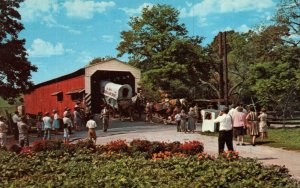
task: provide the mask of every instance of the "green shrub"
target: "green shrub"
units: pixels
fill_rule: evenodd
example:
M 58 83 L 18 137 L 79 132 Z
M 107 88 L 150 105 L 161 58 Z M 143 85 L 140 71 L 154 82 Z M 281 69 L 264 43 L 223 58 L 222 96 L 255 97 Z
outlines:
M 0 151 L 0 187 L 188 187 L 290 187 L 299 187 L 300 185 L 298 181 L 291 179 L 286 168 L 277 166 L 264 166 L 253 159 L 241 158 L 239 160 L 229 161 L 222 158 L 212 159 L 203 155 L 200 160 L 199 155 L 184 157 L 174 157 L 161 160 L 147 160 L 143 157 L 137 157 L 133 158 L 126 155 L 118 154 L 112 152 L 110 157 L 91 152 L 89 153 L 80 153 L 79 149 L 75 153 L 71 154 L 61 150 L 47 151 L 39 152 L 32 155 L 18 155 L 14 153 L 6 151 Z

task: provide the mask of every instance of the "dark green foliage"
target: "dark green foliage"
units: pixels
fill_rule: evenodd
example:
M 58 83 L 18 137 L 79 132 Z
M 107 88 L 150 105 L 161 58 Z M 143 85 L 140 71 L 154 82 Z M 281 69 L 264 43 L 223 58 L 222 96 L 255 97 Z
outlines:
M 123 39 L 117 48 L 120 57 L 121 55 L 128 54 L 130 64 L 139 68 L 142 70 L 142 79 L 140 84 L 144 89 L 144 93 L 151 98 L 158 98 L 154 91 L 158 91 L 159 89 L 171 91 L 173 97 L 190 97 L 191 93 L 191 88 L 195 86 L 198 80 L 198 76 L 202 75 L 206 72 L 207 67 L 203 60 L 204 52 L 200 45 L 202 38 L 197 36 L 195 37 L 189 37 L 185 25 L 179 23 L 179 11 L 168 5 L 157 4 L 152 7 L 147 7 L 142 10 L 141 16 L 137 17 L 132 17 L 129 23 L 128 23 L 131 28 L 130 30 L 121 32 L 121 38 Z
M 38 69 L 28 61 L 27 56 L 26 50 L 24 47 L 25 43 L 25 39 L 19 39 L 18 35 L 24 28 L 22 24 L 18 21 L 22 18 L 16 9 L 19 8 L 20 4 L 24 0 L 1 0 L 0 3 L 0 68 L 0 95 L 5 99 L 12 100 L 20 94 L 26 91 L 33 85 L 31 81 L 29 81 L 31 77 L 31 72 Z
M 142 158 L 133 158 L 124 156 L 114 157 L 105 157 L 96 153 L 79 153 L 77 152 L 72 155 L 58 151 L 39 152 L 34 155 L 17 155 L 9 152 L 1 151 L 0 156 L 0 186 L 3 187 L 299 187 L 299 183 L 291 179 L 286 168 L 277 166 L 272 166 L 266 167 L 252 159 L 240 159 L 232 162 L 219 158 L 215 160 L 207 159 L 203 159 L 199 160 L 196 156 L 184 158 L 182 157 L 176 157 L 155 161 Z

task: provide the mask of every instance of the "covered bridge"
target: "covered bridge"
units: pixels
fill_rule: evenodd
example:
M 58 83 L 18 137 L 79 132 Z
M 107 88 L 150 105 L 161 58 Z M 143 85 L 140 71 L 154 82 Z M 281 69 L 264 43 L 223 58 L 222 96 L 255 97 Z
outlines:
M 69 74 L 35 85 L 33 89 L 30 93 L 24 95 L 24 104 L 26 113 L 35 114 L 39 112 L 45 113 L 46 112 L 52 112 L 53 109 L 57 109 L 61 115 L 65 107 L 73 109 L 76 104 L 80 104 L 83 108 L 89 109 L 92 113 L 96 113 L 100 112 L 101 98 L 104 96 L 101 92 L 101 81 L 108 81 L 120 84 L 127 84 L 131 86 L 133 92 L 137 92 L 138 86 L 138 82 L 140 81 L 141 73 L 139 69 L 129 65 L 126 63 L 116 59 L 112 59 L 104 61 L 100 61 L 87 66 Z

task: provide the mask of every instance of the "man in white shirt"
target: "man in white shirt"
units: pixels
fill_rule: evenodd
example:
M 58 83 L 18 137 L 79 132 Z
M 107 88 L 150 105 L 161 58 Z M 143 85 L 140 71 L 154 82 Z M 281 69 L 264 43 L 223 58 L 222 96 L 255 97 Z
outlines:
M 96 122 L 93 120 L 93 115 L 90 115 L 89 118 L 88 122 L 87 120 L 86 126 L 88 129 L 88 136 L 89 140 L 92 140 L 95 144 L 96 142 L 96 140 L 97 138 L 95 129 L 97 126 Z
M 233 135 L 232 128 L 233 126 L 232 117 L 228 114 L 229 110 L 227 107 L 224 107 L 217 118 L 213 121 L 216 123 L 220 123 L 219 133 L 218 144 L 218 148 L 219 154 L 223 153 L 224 151 L 225 144 L 226 142 L 227 149 L 230 151 L 234 151 L 233 146 Z

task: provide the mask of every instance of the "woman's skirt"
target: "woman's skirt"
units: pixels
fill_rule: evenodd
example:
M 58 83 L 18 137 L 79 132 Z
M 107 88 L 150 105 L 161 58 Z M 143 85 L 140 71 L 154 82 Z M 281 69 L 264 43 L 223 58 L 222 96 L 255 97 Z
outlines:
M 248 132 L 250 136 L 258 136 L 259 134 L 259 125 L 257 121 L 251 121 L 250 123 L 249 121 L 247 128 L 249 132 Z
M 59 129 L 60 128 L 60 124 L 58 119 L 55 119 L 53 122 L 53 126 L 55 129 Z

